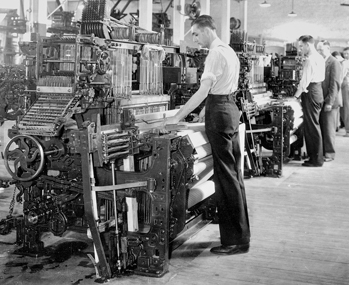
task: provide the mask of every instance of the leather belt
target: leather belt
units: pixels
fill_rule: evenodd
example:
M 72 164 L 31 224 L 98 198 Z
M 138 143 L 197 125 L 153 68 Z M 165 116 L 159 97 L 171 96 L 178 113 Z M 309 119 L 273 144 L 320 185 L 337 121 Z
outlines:
M 236 94 L 234 93 L 230 94 L 208 94 L 210 97 L 210 99 L 218 100 L 222 100 L 231 101 L 231 100 L 235 101 L 236 99 Z

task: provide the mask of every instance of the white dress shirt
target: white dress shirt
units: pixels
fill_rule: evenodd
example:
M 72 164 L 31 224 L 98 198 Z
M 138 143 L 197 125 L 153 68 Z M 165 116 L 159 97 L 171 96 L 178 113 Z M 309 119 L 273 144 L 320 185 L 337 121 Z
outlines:
M 211 79 L 212 83 L 210 91 L 210 94 L 227 95 L 232 93 L 237 90 L 238 86 L 238 82 L 240 69 L 240 63 L 238 58 L 234 50 L 228 45 L 224 43 L 217 37 L 211 44 L 207 58 L 206 58 L 204 71 L 201 78 L 201 81 Z
M 299 87 L 300 87 L 302 92 L 308 92 L 307 87 L 308 87 L 310 83 L 318 83 L 324 81 L 325 77 L 325 60 L 318 52 L 314 52 L 309 56 L 306 59 L 303 64 L 302 77 L 299 83 Z

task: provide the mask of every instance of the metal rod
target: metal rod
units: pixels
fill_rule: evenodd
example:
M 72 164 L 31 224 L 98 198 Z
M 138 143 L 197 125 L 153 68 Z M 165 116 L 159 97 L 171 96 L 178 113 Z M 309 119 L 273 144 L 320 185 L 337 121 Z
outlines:
M 128 0 L 128 1 L 125 5 L 123 9 L 121 10 L 120 14 L 123 14 L 125 10 L 126 10 L 129 5 L 133 0 Z
M 108 156 L 113 155 L 111 154 L 115 154 L 115 152 L 120 152 L 118 151 L 125 150 L 123 149 L 130 147 L 127 145 L 120 145 L 122 146 L 117 146 L 109 148 L 108 148 L 107 152 L 108 150 Z
M 140 181 L 136 182 L 127 183 L 116 185 L 98 186 L 92 186 L 92 191 L 97 191 L 95 192 L 104 191 L 121 190 L 129 188 L 143 187 L 147 187 L 148 183 L 147 181 Z
M 170 6 L 171 8 L 172 6 L 173 0 L 171 0 L 169 3 L 169 4 L 165 10 L 164 13 L 166 13 Z
M 120 272 L 121 269 L 120 253 L 119 234 L 117 218 L 117 204 L 116 195 L 116 191 L 114 188 L 113 192 L 114 208 L 115 230 L 116 240 L 116 245 L 117 263 L 117 267 Z M 113 161 L 111 162 L 112 170 L 112 184 L 114 185 L 116 184 L 115 177 L 115 161 Z
M 24 2 L 23 1 L 25 0 L 20 0 L 20 17 L 21 19 L 25 19 L 24 6 Z
M 63 0 L 59 6 L 50 13 L 47 17 L 48 20 L 58 9 L 59 9 L 64 5 L 67 0 Z

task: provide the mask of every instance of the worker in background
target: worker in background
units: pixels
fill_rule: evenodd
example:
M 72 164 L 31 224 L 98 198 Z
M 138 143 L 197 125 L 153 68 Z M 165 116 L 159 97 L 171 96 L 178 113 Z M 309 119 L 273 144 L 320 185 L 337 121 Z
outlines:
M 342 70 L 341 86 L 342 98 L 343 96 L 342 87 L 345 75 L 347 71 L 343 64 L 344 60 L 341 53 L 337 51 L 334 51 L 330 54 L 334 57 L 340 62 Z M 339 108 L 339 111 L 337 123 L 336 132 L 338 132 L 340 128 L 344 128 L 343 113 L 343 106 Z
M 324 159 L 325 163 L 334 160 L 335 156 L 335 140 L 337 124 L 338 120 L 339 108 L 342 104 L 341 84 L 342 82 L 342 67 L 338 60 L 331 55 L 330 44 L 327 40 L 318 42 L 317 46 L 317 50 L 325 58 L 325 78 L 322 83 L 322 87 L 324 99 L 324 103 L 320 115 L 320 125 L 322 133 L 323 143 Z
M 218 218 L 221 240 L 221 245 L 211 249 L 211 253 L 226 255 L 245 253 L 249 251 L 250 234 L 249 220 L 241 164 L 241 155 L 239 141 L 239 133 L 240 113 L 235 101 L 233 93 L 237 90 L 240 67 L 239 60 L 234 50 L 219 39 L 216 33 L 216 26 L 214 21 L 209 15 L 202 15 L 193 21 L 191 30 L 194 41 L 204 48 L 209 48 L 209 53 L 206 59 L 199 89 L 178 112 L 174 117 L 167 118 L 165 124 L 176 124 L 191 112 L 206 98 L 204 111 L 205 115 L 205 130 L 212 149 L 214 168 L 215 195 L 217 204 Z
M 298 45 L 300 51 L 306 58 L 303 64 L 303 69 L 302 76 L 295 94 L 295 98 L 300 98 L 303 112 L 303 119 L 304 135 L 307 153 L 310 160 L 305 161 L 302 165 L 308 167 L 321 167 L 323 164 L 323 150 L 322 137 L 319 120 L 322 107 L 324 101 L 321 83 L 325 78 L 325 60 L 317 51 L 315 47 L 315 42 L 312 36 L 308 35 L 304 35 L 299 38 Z
M 344 78 L 342 86 L 343 107 L 342 110 L 343 108 L 342 114 L 341 114 L 346 132 L 345 137 L 349 137 L 349 47 L 345 47 L 343 51 L 343 56 L 344 60 L 342 64 L 344 71 Z

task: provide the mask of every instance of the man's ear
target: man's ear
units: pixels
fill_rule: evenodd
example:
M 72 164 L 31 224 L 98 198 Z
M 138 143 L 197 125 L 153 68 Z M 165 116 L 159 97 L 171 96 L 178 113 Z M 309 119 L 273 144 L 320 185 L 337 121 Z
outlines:
M 205 35 L 210 36 L 212 36 L 214 32 L 215 31 L 209 28 L 210 27 L 205 27 Z

